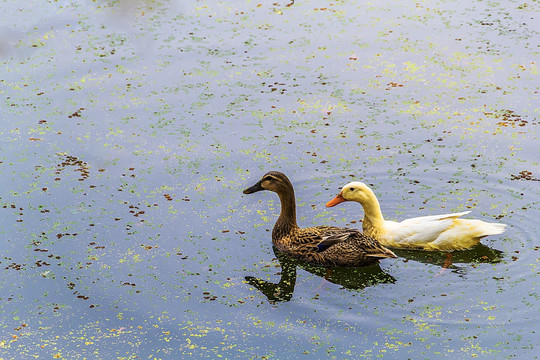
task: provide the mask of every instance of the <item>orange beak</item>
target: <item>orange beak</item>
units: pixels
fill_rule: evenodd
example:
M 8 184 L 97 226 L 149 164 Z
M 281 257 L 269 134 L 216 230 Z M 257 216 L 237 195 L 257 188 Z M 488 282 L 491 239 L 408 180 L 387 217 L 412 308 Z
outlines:
M 339 204 L 340 203 L 347 201 L 348 200 L 344 199 L 341 193 L 341 191 L 335 198 L 326 203 L 326 207 L 332 207 Z

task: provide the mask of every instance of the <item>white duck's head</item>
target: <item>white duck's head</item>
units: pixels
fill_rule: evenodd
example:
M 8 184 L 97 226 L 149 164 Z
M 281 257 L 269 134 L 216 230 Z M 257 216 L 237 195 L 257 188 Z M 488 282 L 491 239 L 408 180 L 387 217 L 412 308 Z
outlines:
M 365 205 L 373 201 L 374 195 L 373 191 L 365 184 L 361 182 L 355 181 L 349 183 L 343 187 L 340 193 L 333 199 L 329 201 L 326 205 L 326 207 L 332 207 L 342 202 L 347 201 L 353 201 L 358 202 L 363 205 Z

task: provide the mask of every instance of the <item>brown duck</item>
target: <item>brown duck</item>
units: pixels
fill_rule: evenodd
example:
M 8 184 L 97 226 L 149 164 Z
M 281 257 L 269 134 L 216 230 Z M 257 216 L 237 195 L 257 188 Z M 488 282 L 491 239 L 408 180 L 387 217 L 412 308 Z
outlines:
M 272 241 L 278 250 L 290 257 L 301 259 L 313 264 L 327 267 L 336 266 L 362 266 L 372 264 L 383 258 L 396 257 L 394 253 L 384 247 L 376 240 L 359 232 L 355 229 L 326 226 L 318 226 L 306 228 L 298 227 L 296 219 L 296 207 L 294 189 L 289 179 L 282 172 L 272 171 L 266 174 L 254 185 L 244 190 L 243 194 L 251 194 L 263 190 L 269 190 L 277 193 L 281 202 L 281 213 L 274 226 L 272 234 Z

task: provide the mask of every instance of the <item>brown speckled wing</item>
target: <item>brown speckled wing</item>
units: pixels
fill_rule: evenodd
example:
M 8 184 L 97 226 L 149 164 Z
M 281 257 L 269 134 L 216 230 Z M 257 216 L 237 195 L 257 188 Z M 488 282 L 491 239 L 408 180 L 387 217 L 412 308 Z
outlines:
M 318 226 L 304 229 L 298 228 L 281 238 L 274 239 L 274 243 L 278 249 L 289 256 L 302 259 L 317 265 L 328 266 L 362 266 L 372 264 L 382 258 L 391 257 L 396 257 L 393 253 L 382 246 L 375 240 L 369 237 L 364 235 L 356 229 L 332 227 L 328 226 Z

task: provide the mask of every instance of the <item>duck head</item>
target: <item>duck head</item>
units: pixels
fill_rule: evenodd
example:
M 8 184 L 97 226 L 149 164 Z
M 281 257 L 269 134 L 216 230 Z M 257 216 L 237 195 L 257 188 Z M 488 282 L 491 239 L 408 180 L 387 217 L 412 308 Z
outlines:
M 340 203 L 347 201 L 355 201 L 365 205 L 373 196 L 373 192 L 365 183 L 354 181 L 356 182 L 351 182 L 344 186 L 339 194 L 333 199 L 329 201 L 326 205 L 326 207 L 332 207 Z
M 272 191 L 281 194 L 288 191 L 292 190 L 292 185 L 290 181 L 283 173 L 276 171 L 270 171 L 263 176 L 257 183 L 243 191 L 244 194 L 251 194 L 259 191 L 266 190 Z

